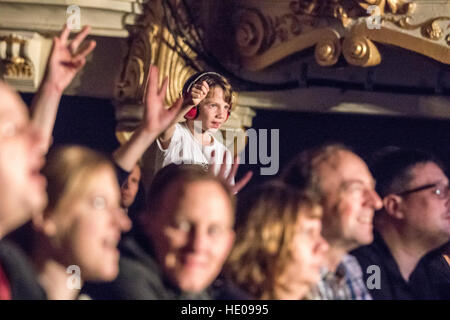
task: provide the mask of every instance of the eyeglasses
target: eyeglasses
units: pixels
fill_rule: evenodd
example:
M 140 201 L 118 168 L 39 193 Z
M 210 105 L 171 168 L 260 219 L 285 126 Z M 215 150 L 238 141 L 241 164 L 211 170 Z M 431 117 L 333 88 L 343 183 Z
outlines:
M 432 188 L 434 188 L 433 193 L 434 194 L 439 198 L 443 199 L 448 197 L 450 189 L 449 190 L 449 185 L 439 184 L 429 184 L 422 186 L 409 190 L 398 193 L 396 194 L 402 196 L 421 191 Z

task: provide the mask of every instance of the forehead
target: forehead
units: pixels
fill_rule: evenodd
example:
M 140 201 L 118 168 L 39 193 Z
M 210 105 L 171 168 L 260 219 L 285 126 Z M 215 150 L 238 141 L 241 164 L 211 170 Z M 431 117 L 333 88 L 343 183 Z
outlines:
M 137 164 L 133 169 L 131 173 L 130 172 L 130 176 L 139 177 L 140 177 L 141 173 L 140 167 Z
M 225 103 L 224 93 L 223 89 L 219 86 L 215 86 L 211 88 L 207 95 L 206 100 L 217 102 Z
M 172 185 L 173 189 L 166 191 L 160 211 L 162 214 L 158 214 L 160 223 L 165 224 L 170 223 L 173 218 L 186 218 L 193 222 L 200 224 L 204 224 L 217 223 L 223 225 L 232 225 L 233 219 L 233 212 L 231 200 L 220 185 L 214 181 L 199 181 L 192 182 L 185 186 L 182 192 L 176 185 Z
M 326 184 L 339 184 L 345 182 L 359 181 L 364 183 L 373 184 L 374 180 L 365 162 L 358 156 L 350 151 L 340 150 L 328 160 L 319 165 L 319 175 L 321 176 L 321 180 Z
M 442 170 L 436 163 L 432 162 L 425 162 L 427 163 L 418 164 L 414 166 L 411 170 L 412 178 L 410 182 L 410 186 L 416 187 L 422 185 L 436 183 L 441 183 L 448 184 L 448 178 Z
M 118 183 L 113 170 L 109 166 L 104 166 L 95 172 L 95 176 L 91 176 L 88 183 L 86 190 L 89 195 L 99 195 L 99 194 L 115 198 L 119 198 L 119 192 L 120 194 Z

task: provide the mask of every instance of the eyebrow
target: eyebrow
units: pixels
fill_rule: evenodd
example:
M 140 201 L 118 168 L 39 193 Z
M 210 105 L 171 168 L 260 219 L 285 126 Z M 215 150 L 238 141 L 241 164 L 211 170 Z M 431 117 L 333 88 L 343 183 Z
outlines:
M 341 188 L 345 188 L 351 185 L 356 184 L 365 185 L 364 181 L 356 179 L 351 179 L 353 180 L 347 180 L 342 182 L 341 184 Z M 370 182 L 370 186 L 373 188 L 375 188 L 376 182 L 375 180 L 371 180 Z

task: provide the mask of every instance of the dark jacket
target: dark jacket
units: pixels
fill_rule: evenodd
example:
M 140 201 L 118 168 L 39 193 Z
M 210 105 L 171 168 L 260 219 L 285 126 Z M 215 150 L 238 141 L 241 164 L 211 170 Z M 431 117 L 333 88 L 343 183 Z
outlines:
M 3 269 L 8 279 L 11 290 L 11 295 L 13 300 L 45 300 L 46 296 L 45 292 L 41 286 L 37 283 L 37 276 L 33 268 L 23 252 L 14 244 L 3 239 L 0 243 L 0 261 Z
M 391 253 L 388 247 L 381 236 L 378 232 L 374 232 L 374 240 L 372 244 L 361 247 L 351 252 L 362 266 L 363 270 L 367 270 L 369 266 L 374 265 L 380 267 L 380 288 L 368 289 L 374 300 L 427 300 L 448 299 L 449 294 L 450 268 L 442 256 L 440 248 L 429 253 L 420 260 L 407 281 L 402 276 L 397 263 Z M 373 280 L 374 274 L 364 273 L 365 282 Z
M 238 299 L 248 299 L 248 295 L 238 289 L 233 285 L 228 282 L 219 280 L 206 290 L 197 294 L 183 292 L 178 288 L 172 285 L 163 275 L 154 257 L 153 251 L 145 235 L 137 229 L 133 235 L 126 238 L 122 241 L 120 246 L 121 256 L 119 264 L 120 271 L 118 276 L 113 282 L 105 283 L 87 283 L 82 291 L 94 299 L 131 300 L 200 300 L 223 299 L 231 300 Z

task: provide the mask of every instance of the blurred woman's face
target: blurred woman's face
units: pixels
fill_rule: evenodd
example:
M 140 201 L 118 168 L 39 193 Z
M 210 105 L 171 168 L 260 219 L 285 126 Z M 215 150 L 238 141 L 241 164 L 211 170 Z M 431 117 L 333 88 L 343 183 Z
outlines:
M 288 282 L 308 285 L 310 286 L 316 284 L 320 279 L 320 269 L 324 262 L 325 254 L 328 249 L 328 244 L 321 235 L 321 222 L 320 218 L 312 218 L 303 214 L 299 216 L 295 229 L 291 252 L 291 258 L 287 265 L 282 277 Z
M 116 178 L 112 169 L 107 166 L 96 172 L 95 177 L 90 177 L 90 182 L 82 195 L 76 197 L 58 210 L 65 210 L 55 215 L 57 233 L 56 237 L 59 241 L 60 257 L 65 264 L 79 266 L 83 280 L 90 280 L 109 281 L 114 279 L 118 273 L 119 252 L 117 247 L 122 231 L 126 230 L 125 225 L 129 225 L 129 219 L 119 207 L 120 195 L 119 187 Z

